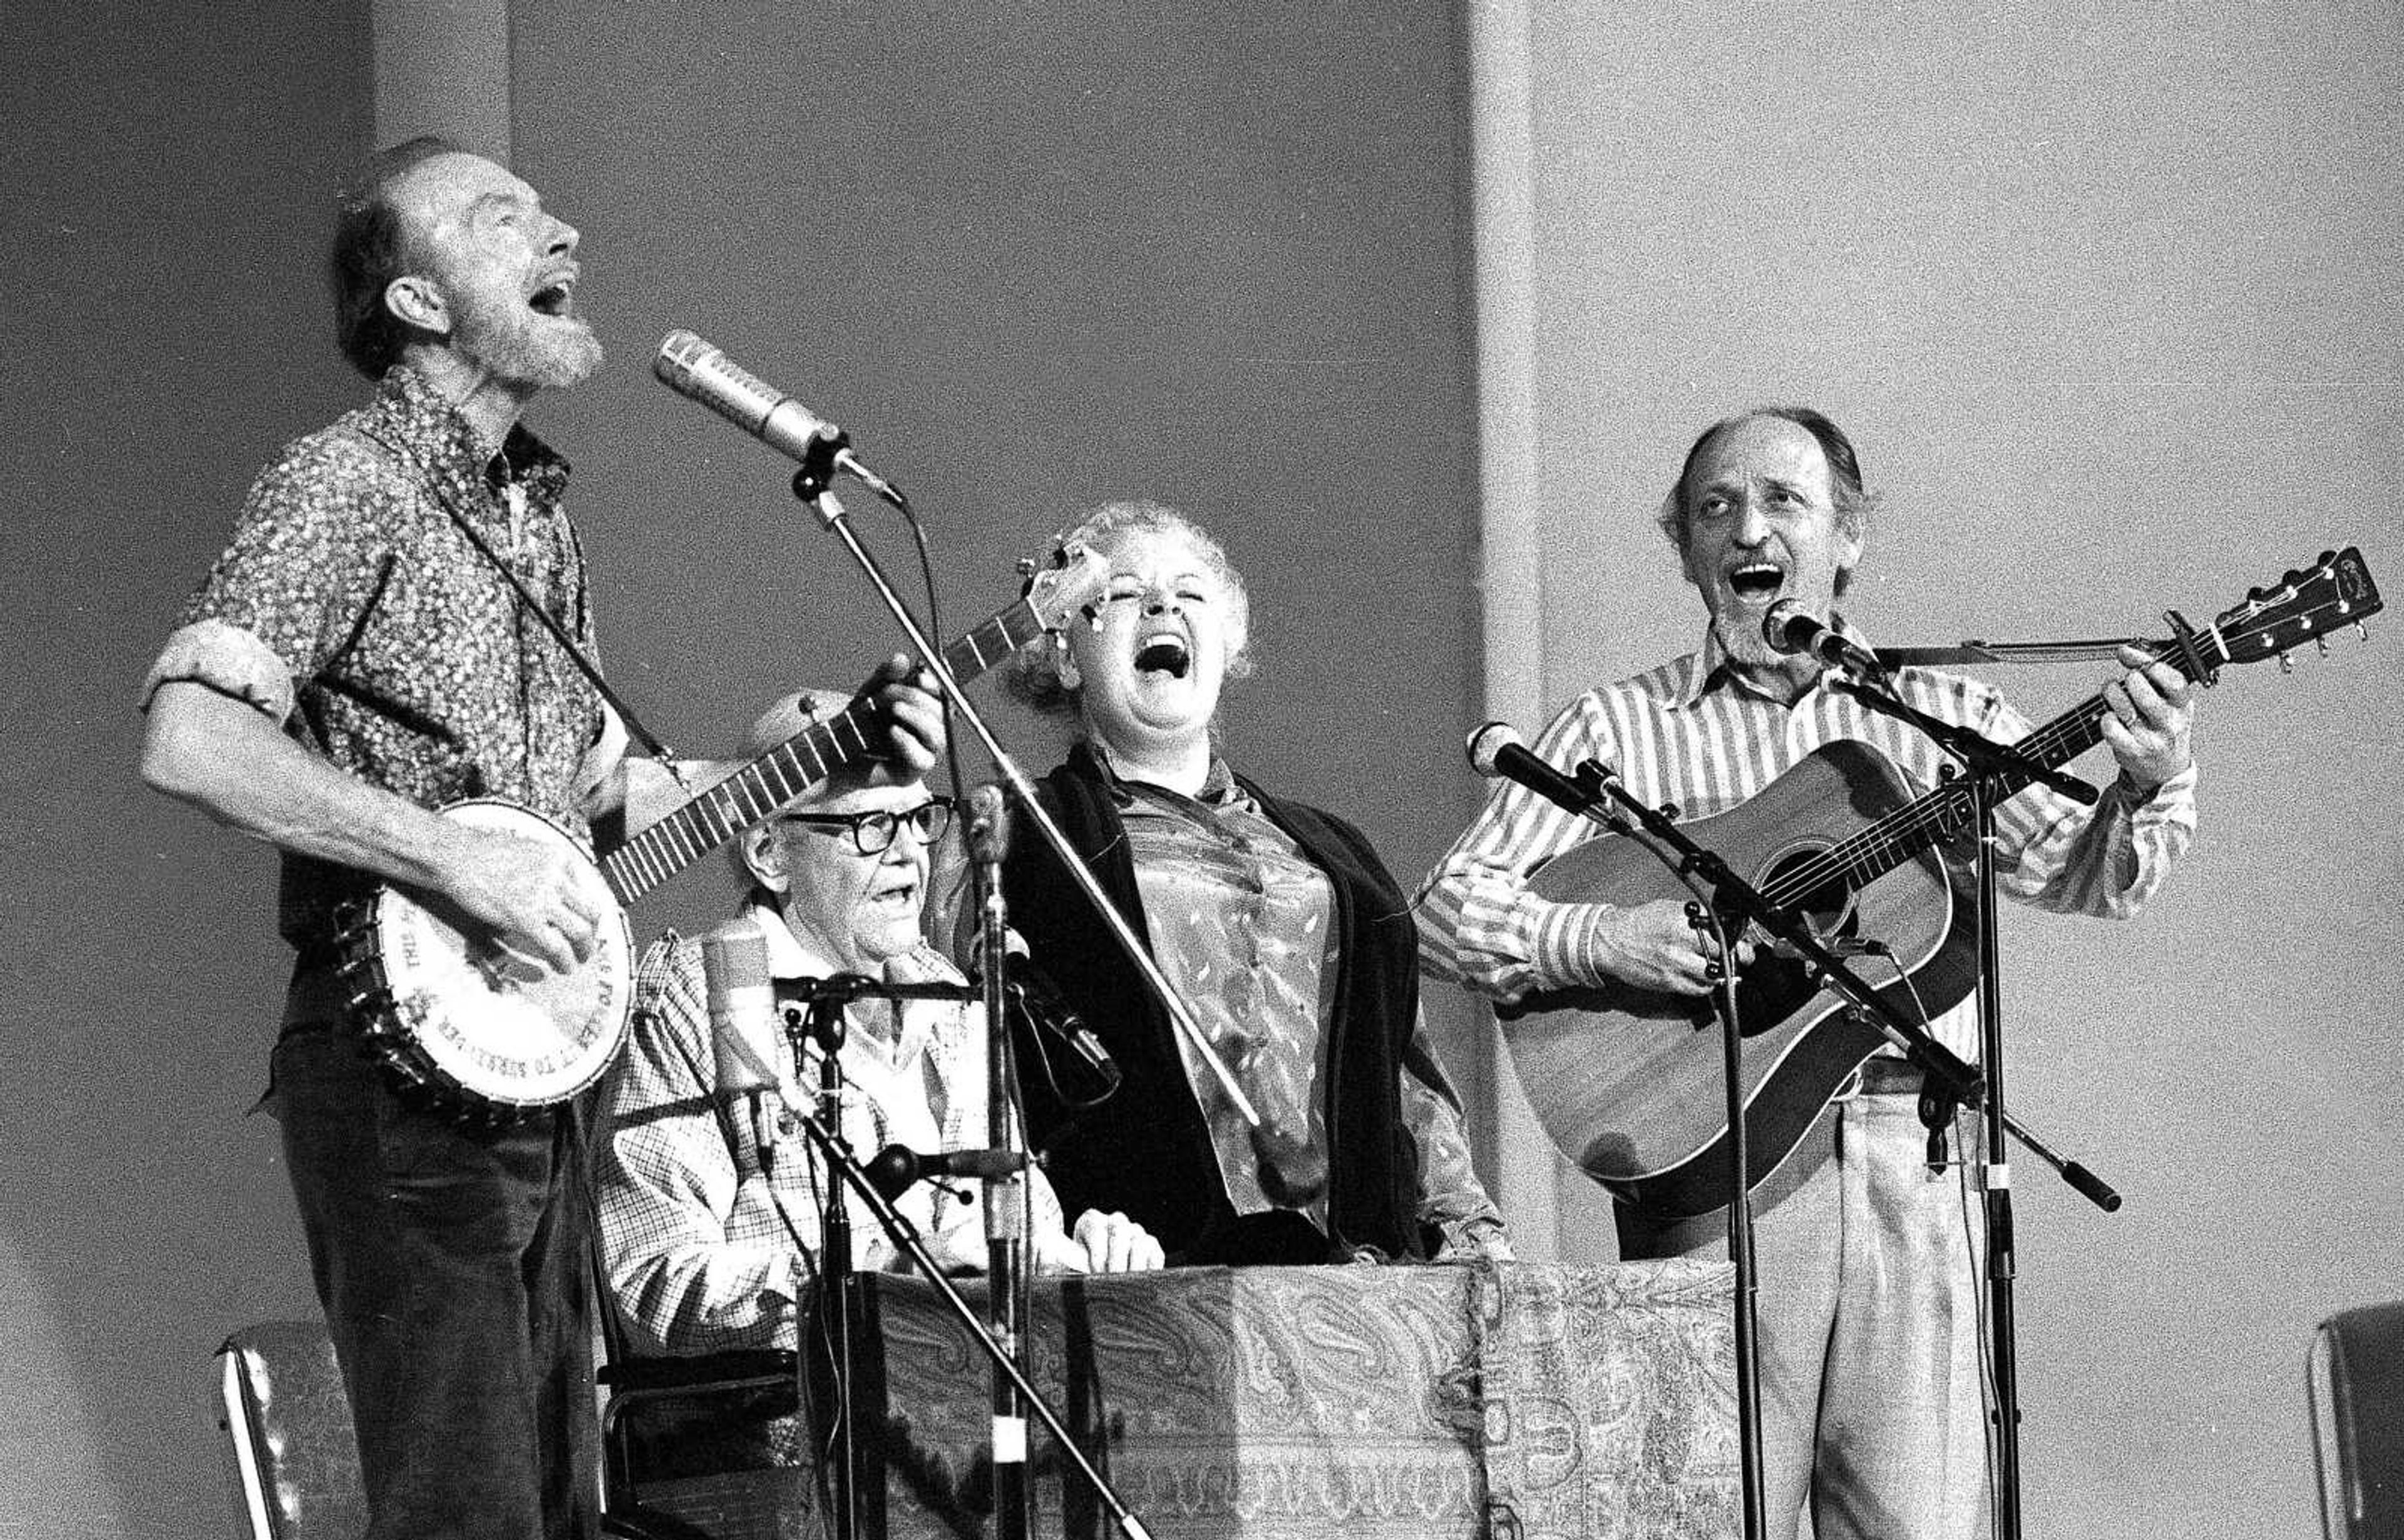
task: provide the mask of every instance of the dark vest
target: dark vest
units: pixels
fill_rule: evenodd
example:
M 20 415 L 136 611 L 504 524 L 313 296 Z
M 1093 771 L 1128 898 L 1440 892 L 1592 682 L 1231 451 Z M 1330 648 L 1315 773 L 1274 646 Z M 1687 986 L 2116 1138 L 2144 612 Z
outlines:
M 1031 1057 L 1037 1050 L 1023 1021 L 1013 1023 L 1031 1140 L 1047 1154 L 1047 1169 L 1070 1222 L 1086 1208 L 1122 1211 L 1150 1229 L 1174 1258 L 1195 1261 L 1250 1259 L 1222 1244 L 1237 1228 L 1203 1116 L 1179 1056 L 1171 1024 L 1039 834 L 1022 828 L 1004 868 L 1010 923 L 1027 939 L 1033 959 L 1100 1038 L 1124 1072 L 1120 1088 L 1098 1107 L 1072 1112 L 1052 1094 Z M 1271 797 L 1245 779 L 1242 787 L 1333 884 L 1333 933 L 1340 939 L 1323 1085 L 1329 1160 L 1328 1216 L 1336 1257 L 1366 1244 L 1395 1257 L 1424 1257 L 1430 1249 L 1417 1218 L 1420 1183 L 1416 1146 L 1400 1113 L 1400 1073 L 1418 1014 L 1417 935 L 1405 899 L 1361 832 L 1325 811 Z M 1041 798 L 1138 936 L 1150 945 L 1134 867 L 1108 777 L 1084 746 L 1037 785 Z

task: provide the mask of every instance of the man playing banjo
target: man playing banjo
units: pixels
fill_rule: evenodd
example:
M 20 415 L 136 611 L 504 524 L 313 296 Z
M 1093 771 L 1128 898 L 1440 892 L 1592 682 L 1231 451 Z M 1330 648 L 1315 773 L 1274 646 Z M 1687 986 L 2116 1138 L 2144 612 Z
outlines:
M 336 912 L 384 880 L 442 903 L 527 976 L 571 973 L 623 917 L 578 845 L 594 816 L 623 805 L 624 729 L 569 650 L 590 651 L 592 628 L 581 549 L 561 505 L 567 466 L 517 422 L 538 390 L 578 383 L 600 362 L 602 349 L 575 305 L 578 235 L 507 169 L 438 140 L 420 138 L 376 156 L 341 200 L 329 266 L 343 355 L 379 386 L 370 403 L 287 447 L 254 485 L 232 537 L 145 684 L 147 783 L 283 851 L 279 928 L 299 954 L 273 1062 L 274 1104 L 317 1283 L 352 1403 L 372 1537 L 575 1535 L 592 1532 L 589 1333 L 584 1308 L 583 1107 L 574 1097 L 513 1121 L 468 1123 L 399 1087 L 357 1050 Z M 872 679 L 896 773 L 914 778 L 933 761 L 942 713 L 896 660 Z M 462 798 L 507 798 L 574 836 L 548 846 L 435 813 Z

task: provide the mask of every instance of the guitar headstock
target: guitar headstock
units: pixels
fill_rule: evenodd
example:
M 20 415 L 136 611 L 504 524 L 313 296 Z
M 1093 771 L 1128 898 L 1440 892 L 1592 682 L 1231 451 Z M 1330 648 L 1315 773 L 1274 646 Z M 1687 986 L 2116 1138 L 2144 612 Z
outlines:
M 2215 643 L 2226 663 L 2249 663 L 2285 654 L 2307 641 L 2318 641 L 2341 626 L 2359 623 L 2383 606 L 2357 547 L 2325 554 L 2307 571 L 2288 571 L 2275 588 L 2250 590 L 2246 600 L 2221 613 L 2197 641 Z
M 1063 632 L 1107 579 L 1107 569 L 1097 555 L 1082 543 L 1069 542 L 1054 551 L 1048 565 L 1040 567 L 1024 560 L 1020 565 L 1025 579 L 1023 597 L 1045 631 Z

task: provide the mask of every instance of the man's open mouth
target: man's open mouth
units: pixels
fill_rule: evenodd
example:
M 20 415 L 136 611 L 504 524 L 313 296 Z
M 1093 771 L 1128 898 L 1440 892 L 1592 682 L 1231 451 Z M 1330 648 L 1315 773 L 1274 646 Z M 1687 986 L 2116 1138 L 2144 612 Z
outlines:
M 1191 665 L 1191 654 L 1183 639 L 1161 635 L 1147 640 L 1138 651 L 1135 660 L 1136 670 L 1140 674 L 1161 673 L 1181 679 L 1187 676 Z
M 529 307 L 540 314 L 556 317 L 568 315 L 572 311 L 575 278 L 567 277 L 550 282 L 538 288 L 528 299 Z
M 1728 576 L 1728 586 L 1740 597 L 1750 600 L 1767 599 L 1776 596 L 1783 587 L 1786 572 L 1781 567 L 1771 563 L 1749 563 L 1733 569 Z

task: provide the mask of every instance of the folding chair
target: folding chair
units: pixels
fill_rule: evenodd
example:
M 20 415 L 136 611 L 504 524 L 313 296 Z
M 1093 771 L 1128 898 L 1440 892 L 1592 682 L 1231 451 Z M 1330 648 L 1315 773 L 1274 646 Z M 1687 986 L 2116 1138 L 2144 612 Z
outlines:
M 2307 1359 L 2307 1393 L 2324 1533 L 2327 1540 L 2404 1540 L 2404 1302 L 2352 1309 L 2325 1320 L 2315 1330 Z
M 329 1337 L 322 1322 L 269 1322 L 239 1330 L 219 1349 L 220 1426 L 230 1437 L 232 1494 L 247 1540 L 356 1540 L 366 1529 L 367 1514 L 350 1409 Z

